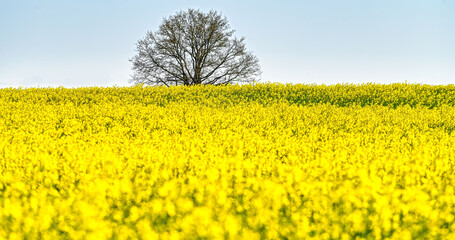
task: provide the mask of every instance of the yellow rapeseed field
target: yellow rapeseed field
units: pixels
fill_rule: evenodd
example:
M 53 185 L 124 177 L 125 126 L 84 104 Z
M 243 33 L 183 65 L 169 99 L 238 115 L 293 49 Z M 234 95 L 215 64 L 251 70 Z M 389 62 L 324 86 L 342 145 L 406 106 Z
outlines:
M 102 88 L 54 88 L 0 89 L 0 239 L 408 239 L 455 239 L 455 85 L 435 86 L 413 84 L 313 85 L 286 85 L 269 83 L 243 86 L 147 87 L 143 86 Z

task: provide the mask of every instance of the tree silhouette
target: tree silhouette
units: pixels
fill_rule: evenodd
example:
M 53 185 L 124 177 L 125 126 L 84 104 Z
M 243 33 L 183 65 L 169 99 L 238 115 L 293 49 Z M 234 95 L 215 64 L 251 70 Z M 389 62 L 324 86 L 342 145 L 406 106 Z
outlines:
M 261 73 L 258 59 L 245 49 L 244 37 L 238 39 L 233 36 L 235 31 L 230 29 L 227 19 L 217 12 L 213 10 L 207 13 L 198 10 L 190 9 L 186 11 L 181 11 L 174 15 L 164 19 L 156 32 L 147 32 L 145 37 L 137 42 L 137 54 L 131 60 L 133 68 L 132 82 L 137 84 L 142 83 L 150 85 L 187 85 L 210 84 L 217 85 L 238 82 L 252 82 L 258 79 Z

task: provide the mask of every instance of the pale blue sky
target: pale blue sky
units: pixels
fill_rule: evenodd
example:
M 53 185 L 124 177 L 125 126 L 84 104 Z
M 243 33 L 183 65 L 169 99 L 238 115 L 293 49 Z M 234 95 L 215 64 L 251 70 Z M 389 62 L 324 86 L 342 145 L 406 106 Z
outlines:
M 213 9 L 223 13 L 238 37 L 246 36 L 246 47 L 259 58 L 263 73 L 261 82 L 302 83 L 308 84 L 365 83 L 369 82 L 382 83 L 403 82 L 433 84 L 455 84 L 455 0 L 353 0 L 271 1 L 209 1 L 126 1 L 80 0 L 76 1 L 38 0 L 0 0 L 0 87 L 42 87 L 125 86 L 130 86 L 131 64 L 128 60 L 135 54 L 135 43 L 150 30 L 155 31 L 163 18 L 181 10 L 194 8 L 206 11 Z

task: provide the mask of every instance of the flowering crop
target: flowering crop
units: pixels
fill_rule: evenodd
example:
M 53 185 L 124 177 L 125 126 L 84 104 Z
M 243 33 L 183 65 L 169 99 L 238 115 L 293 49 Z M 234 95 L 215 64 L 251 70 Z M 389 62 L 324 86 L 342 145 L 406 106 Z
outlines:
M 239 86 L 149 87 L 77 88 L 0 89 L 0 239 L 228 239 L 455 239 L 455 87 L 406 84 L 380 85 L 376 84 L 320 86 L 300 85 L 259 84 Z

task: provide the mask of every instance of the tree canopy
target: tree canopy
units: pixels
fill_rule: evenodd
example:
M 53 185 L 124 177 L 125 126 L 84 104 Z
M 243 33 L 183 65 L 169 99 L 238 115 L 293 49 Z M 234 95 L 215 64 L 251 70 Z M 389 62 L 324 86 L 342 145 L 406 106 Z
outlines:
M 209 84 L 218 85 L 239 82 L 252 82 L 259 79 L 261 73 L 258 58 L 245 49 L 244 37 L 237 38 L 233 35 L 235 31 L 231 29 L 226 18 L 219 13 L 213 10 L 207 13 L 198 10 L 190 9 L 186 11 L 181 11 L 172 16 L 165 18 L 156 32 L 147 32 L 146 36 L 137 42 L 137 54 L 130 60 L 133 65 L 132 81 L 137 84 L 160 85 L 170 86 L 175 85 L 190 85 Z

